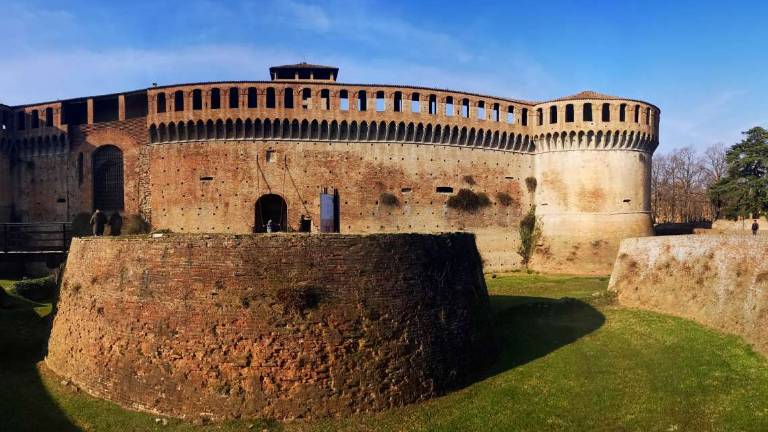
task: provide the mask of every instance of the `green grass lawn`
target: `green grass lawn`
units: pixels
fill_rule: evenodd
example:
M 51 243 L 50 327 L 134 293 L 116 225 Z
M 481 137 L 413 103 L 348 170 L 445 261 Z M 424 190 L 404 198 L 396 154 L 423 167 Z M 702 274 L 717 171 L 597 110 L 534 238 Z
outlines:
M 510 274 L 488 279 L 495 325 L 504 347 L 497 361 L 483 379 L 438 399 L 374 414 L 356 415 L 349 418 L 287 424 L 241 421 L 199 427 L 171 419 L 166 427 L 155 422 L 156 416 L 123 410 L 108 402 L 93 399 L 34 365 L 42 358 L 50 322 L 25 309 L 0 310 L 0 380 L 4 387 L 0 394 L 0 430 L 88 430 L 105 431 L 160 430 L 188 431 L 192 430 L 379 431 L 768 431 L 768 362 L 737 337 L 723 335 L 686 320 L 643 311 L 623 309 L 610 305 L 605 294 L 607 279 L 542 275 Z

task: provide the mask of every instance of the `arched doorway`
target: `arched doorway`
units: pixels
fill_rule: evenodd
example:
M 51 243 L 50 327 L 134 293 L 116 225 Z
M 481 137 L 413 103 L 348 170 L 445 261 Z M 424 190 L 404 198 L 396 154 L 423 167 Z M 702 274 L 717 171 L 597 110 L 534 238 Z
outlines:
M 255 217 L 254 232 L 266 232 L 268 222 L 272 221 L 272 231 L 287 231 L 287 205 L 284 199 L 280 196 L 276 194 L 267 194 L 260 197 L 255 204 Z
M 93 190 L 93 204 L 95 209 L 99 209 L 103 211 L 122 211 L 124 208 L 124 186 L 123 163 L 123 153 L 118 147 L 110 145 L 98 147 L 92 156 Z

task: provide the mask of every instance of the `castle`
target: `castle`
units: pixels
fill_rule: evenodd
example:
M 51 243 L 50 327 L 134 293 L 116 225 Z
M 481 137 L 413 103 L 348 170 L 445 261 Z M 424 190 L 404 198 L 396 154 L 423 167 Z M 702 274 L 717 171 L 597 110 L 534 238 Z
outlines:
M 16 106 L 0 105 L 0 221 L 68 221 L 95 208 L 141 215 L 154 226 L 179 232 L 244 233 L 263 230 L 268 220 L 279 230 L 299 230 L 302 215 L 312 229 L 350 233 L 473 231 L 487 270 L 511 269 L 520 266 L 518 223 L 533 204 L 541 221 L 542 235 L 533 264 L 536 269 L 584 273 L 609 273 L 620 239 L 651 234 L 650 175 L 652 153 L 658 145 L 659 108 L 646 102 L 589 92 L 539 103 L 435 88 L 337 82 L 338 68 L 303 63 L 270 68 L 270 81 L 211 82 L 163 86 L 114 94 Z M 448 201 L 466 188 L 474 207 L 450 206 Z

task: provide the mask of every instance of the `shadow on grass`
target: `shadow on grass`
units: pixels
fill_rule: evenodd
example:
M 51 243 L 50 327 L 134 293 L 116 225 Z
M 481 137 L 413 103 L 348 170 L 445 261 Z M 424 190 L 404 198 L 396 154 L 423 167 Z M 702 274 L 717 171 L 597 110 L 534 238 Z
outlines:
M 35 431 L 52 430 L 65 432 L 78 430 L 52 399 L 44 385 L 37 369 L 37 363 L 45 357 L 53 317 L 40 318 L 35 311 L 27 305 L 18 302 L 0 310 L 0 382 L 2 386 L 0 390 L 0 430 L 15 431 Z
M 545 356 L 550 353 L 579 339 L 600 328 L 605 323 L 605 316 L 591 305 L 579 300 L 568 298 L 557 299 L 534 297 L 497 295 L 490 298 L 494 312 L 494 324 L 500 352 L 495 362 L 486 372 L 484 378 L 495 375 Z

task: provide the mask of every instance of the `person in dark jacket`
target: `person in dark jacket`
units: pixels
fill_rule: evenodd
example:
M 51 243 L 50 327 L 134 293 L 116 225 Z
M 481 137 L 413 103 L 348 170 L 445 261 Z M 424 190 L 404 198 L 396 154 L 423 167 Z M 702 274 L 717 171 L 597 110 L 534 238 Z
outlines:
M 753 235 L 757 235 L 757 233 L 759 229 L 759 225 L 757 219 L 754 219 L 751 227 L 752 233 Z
M 107 222 L 106 216 L 98 209 L 96 209 L 91 218 L 90 223 L 92 227 L 94 237 L 95 236 L 103 236 L 105 226 Z
M 110 227 L 110 236 L 120 236 L 122 227 L 123 223 L 123 220 L 120 214 L 116 210 L 110 217 L 108 223 Z

